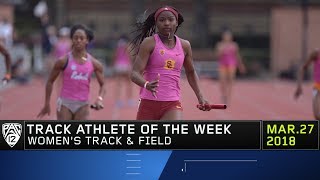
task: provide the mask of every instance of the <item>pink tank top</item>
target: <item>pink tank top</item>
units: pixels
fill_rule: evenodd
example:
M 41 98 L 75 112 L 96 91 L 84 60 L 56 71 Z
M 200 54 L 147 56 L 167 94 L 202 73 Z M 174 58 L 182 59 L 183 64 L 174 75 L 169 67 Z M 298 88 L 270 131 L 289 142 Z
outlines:
M 313 76 L 314 80 L 316 83 L 320 83 L 320 52 L 317 58 L 317 60 L 315 60 L 313 66 L 314 66 L 313 71 Z
M 64 56 L 69 52 L 71 51 L 71 45 L 69 41 L 58 41 L 55 46 L 54 54 L 56 59 L 59 59 Z
M 152 81 L 156 79 L 158 73 L 160 74 L 159 85 L 157 89 L 157 98 L 153 97 L 152 93 L 148 90 L 144 88 L 141 88 L 140 93 L 140 98 L 145 99 L 160 101 L 175 101 L 180 100 L 180 79 L 181 69 L 183 65 L 185 56 L 179 37 L 175 35 L 176 43 L 175 47 L 171 49 L 166 47 L 162 42 L 157 33 L 154 37 L 156 43 L 153 51 L 150 56 L 146 67 L 144 73 L 144 78 L 148 81 Z
M 236 47 L 233 45 L 228 45 L 224 47 L 220 56 L 219 63 L 220 65 L 229 66 L 237 66 L 237 60 Z
M 90 82 L 91 76 L 94 70 L 94 69 L 92 61 L 92 57 L 91 55 L 87 53 L 87 60 L 84 64 L 80 64 L 75 61 L 72 55 L 72 53 L 68 53 L 68 62 L 67 66 L 63 72 L 63 81 L 62 85 L 61 94 L 60 96 L 65 99 L 80 101 L 88 101 L 89 97 Z
M 116 66 L 130 66 L 131 63 L 129 55 L 126 48 L 127 48 L 126 43 L 121 41 L 121 39 L 118 43 L 116 52 L 115 65 Z

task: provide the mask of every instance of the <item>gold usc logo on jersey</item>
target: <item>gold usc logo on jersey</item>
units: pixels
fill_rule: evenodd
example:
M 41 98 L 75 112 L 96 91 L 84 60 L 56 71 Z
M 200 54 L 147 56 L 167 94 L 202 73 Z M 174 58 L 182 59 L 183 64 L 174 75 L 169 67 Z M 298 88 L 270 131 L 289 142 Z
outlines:
M 175 67 L 175 61 L 171 59 L 169 59 L 165 61 L 164 69 L 171 70 Z

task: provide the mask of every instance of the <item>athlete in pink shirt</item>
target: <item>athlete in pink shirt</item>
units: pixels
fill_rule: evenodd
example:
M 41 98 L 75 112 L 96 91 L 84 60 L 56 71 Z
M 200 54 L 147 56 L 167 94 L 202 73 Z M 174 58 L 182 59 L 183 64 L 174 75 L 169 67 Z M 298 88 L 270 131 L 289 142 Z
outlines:
M 229 31 L 225 31 L 222 35 L 222 41 L 221 41 L 216 45 L 215 52 L 217 59 L 218 57 L 219 69 L 219 77 L 221 90 L 222 98 L 223 103 L 227 104 L 230 103 L 231 94 L 232 90 L 233 82 L 234 81 L 237 67 L 238 67 L 241 73 L 245 73 L 245 67 L 242 61 L 242 59 L 239 53 L 239 48 L 236 42 L 233 41 L 233 37 L 231 32 Z
M 4 77 L 2 78 L 0 78 L 2 81 L 1 83 L 7 83 L 11 78 L 11 57 L 8 50 L 0 43 L 0 53 L 4 56 L 5 60 L 5 72 L 6 70 Z M 1 72 L 1 71 L 3 67 L 0 68 L 0 74 Z M 0 85 L 1 87 L 2 85 L 2 84 Z
M 55 62 L 55 61 L 60 59 L 67 55 L 71 50 L 71 42 L 72 44 L 70 37 L 70 29 L 67 27 L 61 27 L 59 31 L 59 37 L 57 42 L 55 43 L 53 52 L 54 58 L 50 64 L 53 64 L 51 65 L 50 65 L 50 69 L 52 69 Z M 55 82 L 56 91 L 58 96 L 60 95 L 60 93 L 62 85 L 62 77 L 61 72 L 60 74 Z
M 95 72 L 100 87 L 99 91 L 99 95 L 94 104 L 97 110 L 103 109 L 103 99 L 105 92 L 104 84 L 103 67 L 100 62 L 87 53 L 86 48 L 87 44 L 93 39 L 93 33 L 84 26 L 82 25 L 76 25 L 72 27 L 70 35 L 72 40 L 72 51 L 67 55 L 56 62 L 46 85 L 45 98 L 45 105 L 37 116 L 41 118 L 46 114 L 50 115 L 50 100 L 53 84 L 60 72 L 62 72 L 63 78 L 61 93 L 57 103 L 57 120 L 84 120 L 88 119 L 89 113 L 89 98 L 91 74 Z
M 320 120 L 320 93 L 319 95 L 320 87 L 320 51 L 319 49 L 315 49 L 311 54 L 307 61 L 304 63 L 300 70 L 298 75 L 297 88 L 294 95 L 296 99 L 302 94 L 302 82 L 305 71 L 306 71 L 311 63 L 313 63 L 313 77 L 314 81 L 313 100 L 313 112 L 315 119 Z
M 126 101 L 122 101 L 121 95 L 122 89 L 125 89 L 126 93 L 126 100 L 127 105 L 132 106 L 134 105 L 134 102 L 132 98 L 132 83 L 130 79 L 130 75 L 132 67 L 132 58 L 130 53 L 129 42 L 129 38 L 125 35 L 121 35 L 121 36 L 117 43 L 117 46 L 114 53 L 113 62 L 114 74 L 116 82 L 115 93 L 116 104 L 115 105 L 116 108 L 120 108 L 124 106 Z
M 137 115 L 137 120 L 153 120 L 168 119 L 177 120 L 182 119 L 182 106 L 180 102 L 180 76 L 182 65 L 185 69 L 188 81 L 195 93 L 198 99 L 198 101 L 202 106 L 198 109 L 205 110 L 210 110 L 203 105 L 208 103 L 205 99 L 199 87 L 199 80 L 193 65 L 192 52 L 189 41 L 182 39 L 175 35 L 175 33 L 184 20 L 182 15 L 173 7 L 166 6 L 161 8 L 160 8 L 148 16 L 140 27 L 138 23 L 137 31 L 141 30 L 141 33 L 133 40 L 134 48 L 138 49 L 138 51 L 131 76 L 132 81 L 141 87 L 140 94 L 141 100 Z M 158 32 L 154 33 L 157 28 Z
M 5 69 L 2 68 L 4 67 L 0 67 L 0 80 L 1 80 L 0 84 L 0 88 L 6 84 L 11 78 L 11 57 L 7 49 L 0 43 L 0 54 L 4 56 L 5 60 Z M 0 99 L 0 112 L 1 110 L 1 102 L 2 104 L 1 100 L 1 96 Z M 2 77 L 2 74 L 4 73 L 4 77 Z M 2 72 L 2 71 L 6 71 L 6 72 Z
M 62 27 L 59 31 L 59 38 L 54 47 L 54 51 L 53 51 L 55 59 L 57 60 L 64 56 L 69 52 L 71 51 L 71 41 L 69 37 L 70 37 L 70 32 L 69 28 L 65 27 Z

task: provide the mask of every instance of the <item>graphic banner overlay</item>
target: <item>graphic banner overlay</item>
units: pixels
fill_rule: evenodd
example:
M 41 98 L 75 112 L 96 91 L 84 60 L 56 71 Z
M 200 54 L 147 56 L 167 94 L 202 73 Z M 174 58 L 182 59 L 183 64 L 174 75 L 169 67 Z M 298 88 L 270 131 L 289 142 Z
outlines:
M 261 149 L 260 144 L 261 134 L 260 121 L 224 121 L 166 121 L 112 121 L 44 121 L 25 121 L 25 149 L 93 149 L 185 149 Z
M 23 150 L 24 148 L 24 143 L 23 145 L 24 139 L 24 122 L 22 121 L 0 121 L 1 134 L 0 141 L 0 149 L 3 150 Z
M 318 138 L 319 138 L 318 121 L 263 121 L 263 149 L 304 149 L 315 150 L 319 149 Z

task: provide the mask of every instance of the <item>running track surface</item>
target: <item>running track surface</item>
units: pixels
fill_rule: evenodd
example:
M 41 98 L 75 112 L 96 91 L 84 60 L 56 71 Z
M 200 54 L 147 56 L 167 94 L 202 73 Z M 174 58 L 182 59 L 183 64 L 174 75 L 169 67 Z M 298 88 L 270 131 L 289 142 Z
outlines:
M 207 112 L 200 111 L 196 108 L 197 100 L 193 92 L 186 79 L 181 79 L 182 96 L 181 101 L 184 109 L 183 114 L 183 119 L 188 120 L 313 120 L 312 109 L 312 87 L 311 83 L 304 83 L 303 88 L 304 92 L 297 102 L 293 97 L 296 86 L 295 82 L 279 80 L 267 80 L 263 81 L 253 80 L 237 80 L 234 85 L 231 102 L 227 110 L 214 110 Z M 44 93 L 45 87 L 44 82 L 39 79 L 35 79 L 27 85 L 13 85 L 0 90 L 1 103 L 0 120 L 37 120 L 36 116 L 42 107 L 44 102 Z M 119 109 L 115 107 L 114 91 L 115 80 L 109 77 L 106 82 L 107 93 L 104 102 L 105 108 L 100 111 L 90 111 L 90 119 L 97 120 L 110 120 L 114 119 L 125 120 L 134 120 L 136 116 L 137 104 L 132 107 L 126 106 Z M 206 98 L 212 103 L 221 103 L 220 92 L 218 81 L 209 79 L 201 78 L 201 88 Z M 51 100 L 51 116 L 42 118 L 45 120 L 55 119 L 55 104 L 56 96 L 54 90 Z M 98 91 L 98 86 L 97 82 L 94 78 L 91 84 L 91 99 L 93 100 L 97 97 Z M 138 99 L 139 88 L 134 84 L 133 93 L 137 103 Z

